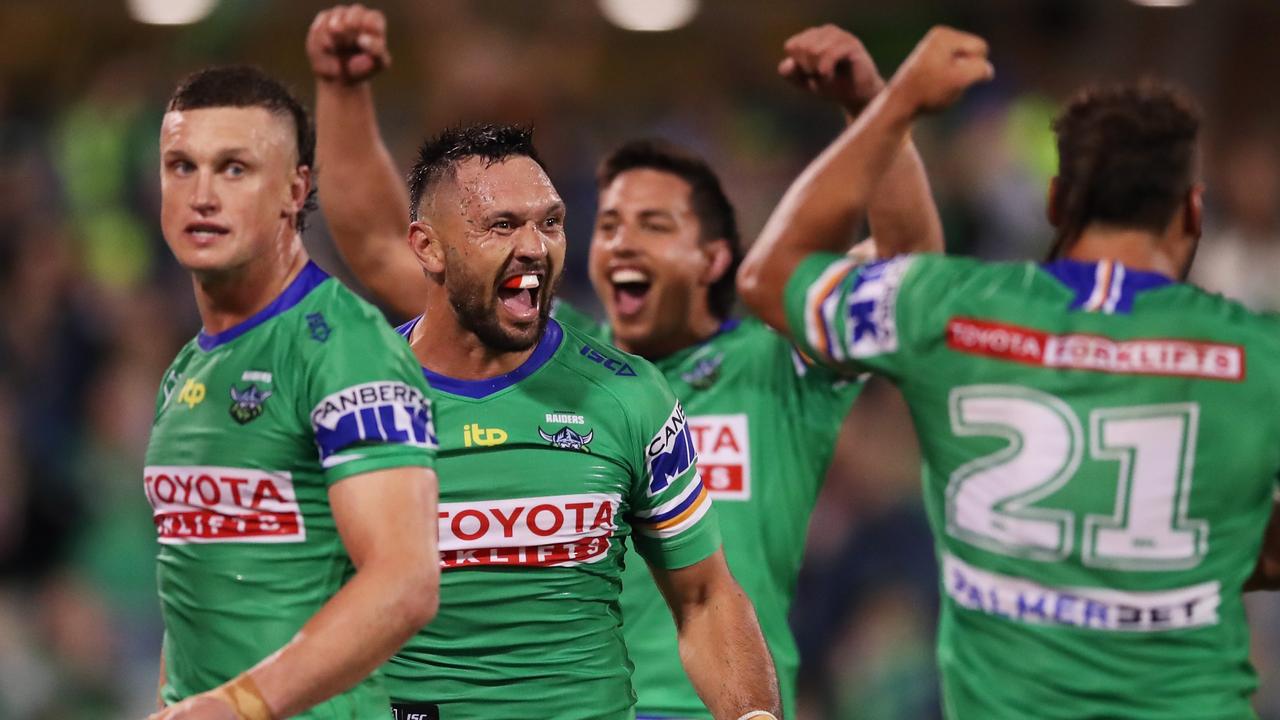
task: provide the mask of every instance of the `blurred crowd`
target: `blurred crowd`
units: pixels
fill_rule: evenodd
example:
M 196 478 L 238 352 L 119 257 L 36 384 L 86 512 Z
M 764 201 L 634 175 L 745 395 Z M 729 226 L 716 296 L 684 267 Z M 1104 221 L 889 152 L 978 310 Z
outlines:
M 703 153 L 721 173 L 748 239 L 758 229 L 789 181 L 842 125 L 837 110 L 796 93 L 773 75 L 781 41 L 806 26 L 831 20 L 861 35 L 887 75 L 928 25 L 946 21 L 988 36 L 999 78 L 947 115 L 924 122 L 917 133 L 946 228 L 949 251 L 1003 259 L 1039 258 L 1052 235 L 1043 217 L 1043 196 L 1056 159 L 1048 124 L 1070 89 L 1085 82 L 1154 73 L 1182 81 L 1204 104 L 1209 219 L 1193 280 L 1259 309 L 1280 310 L 1280 103 L 1264 83 L 1279 60 L 1280 7 L 1264 1 L 1230 0 L 1157 11 L 1117 0 L 1008 2 L 707 2 L 690 27 L 664 34 L 628 33 L 608 25 L 590 2 L 471 0 L 422 3 L 386 2 L 395 65 L 376 86 L 387 141 L 405 166 L 421 137 L 452 122 L 485 119 L 535 123 L 541 150 L 568 205 L 571 252 L 562 294 L 587 311 L 596 306 L 584 272 L 595 202 L 594 163 L 610 146 L 637 135 L 660 135 Z M 169 257 L 158 228 L 156 136 L 167 92 L 186 72 L 214 62 L 256 62 L 311 96 L 301 41 L 317 2 L 228 0 L 198 26 L 161 29 L 131 23 L 120 1 L 45 3 L 9 0 L 0 17 L 0 719 L 140 717 L 153 703 L 161 632 L 154 587 L 154 533 L 141 487 L 141 470 L 160 376 L 175 352 L 199 327 L 188 279 Z M 875 382 L 868 389 L 878 412 L 854 411 L 813 523 L 794 619 L 805 662 L 802 672 L 804 715 L 813 718 L 937 718 L 933 649 L 936 578 L 919 493 L 911 425 L 891 386 Z M 1280 603 L 1264 597 L 1251 600 L 1263 717 L 1280 718 Z M 305 237 L 319 263 L 342 274 L 322 223 Z

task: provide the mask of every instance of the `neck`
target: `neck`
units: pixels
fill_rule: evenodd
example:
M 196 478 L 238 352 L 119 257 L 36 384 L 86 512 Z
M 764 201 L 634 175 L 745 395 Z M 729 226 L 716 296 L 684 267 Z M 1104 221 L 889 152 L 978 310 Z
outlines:
M 1177 262 L 1162 249 L 1162 239 L 1159 235 L 1146 231 L 1103 227 L 1089 225 L 1071 246 L 1065 257 L 1086 263 L 1107 260 L 1118 262 L 1132 269 L 1156 273 L 1175 279 L 1180 278 L 1181 272 Z
M 480 380 L 500 376 L 515 370 L 531 356 L 537 345 L 521 351 L 507 352 L 497 350 L 487 345 L 474 333 L 461 325 L 452 306 L 448 301 L 443 288 L 434 287 L 429 291 L 427 306 L 420 321 L 414 328 L 410 338 L 411 348 L 421 365 L 434 373 L 462 380 Z
M 669 332 L 653 333 L 645 337 L 627 338 L 621 336 L 614 330 L 614 345 L 620 349 L 652 361 L 661 359 L 703 342 L 717 333 L 724 321 L 711 313 L 704 302 L 700 311 L 694 313 L 689 322 Z
M 307 263 L 308 257 L 296 234 L 293 242 L 286 244 L 280 251 L 254 260 L 241 267 L 226 271 L 193 273 L 193 282 L 198 310 L 206 333 L 216 334 L 237 325 L 264 308 L 282 293 Z

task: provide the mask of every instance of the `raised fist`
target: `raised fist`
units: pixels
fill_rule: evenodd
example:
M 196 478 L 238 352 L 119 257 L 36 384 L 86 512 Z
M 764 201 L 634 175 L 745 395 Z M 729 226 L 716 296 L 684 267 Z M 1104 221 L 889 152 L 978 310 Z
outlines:
M 939 111 L 954 103 L 972 85 L 992 78 L 995 72 L 987 57 L 987 43 L 981 37 L 943 26 L 935 26 L 921 40 L 890 81 L 890 90 L 911 108 L 914 113 Z
M 306 42 L 306 48 L 313 73 L 319 80 L 352 84 L 367 80 L 391 64 L 391 57 L 386 46 L 386 22 L 382 12 L 355 4 L 347 6 L 337 6 L 319 13 L 310 27 Z
M 795 84 L 819 96 L 835 101 L 851 113 L 856 115 L 886 85 L 864 45 L 853 35 L 832 23 L 804 30 L 788 39 L 784 45 L 784 58 L 778 66 L 778 73 Z

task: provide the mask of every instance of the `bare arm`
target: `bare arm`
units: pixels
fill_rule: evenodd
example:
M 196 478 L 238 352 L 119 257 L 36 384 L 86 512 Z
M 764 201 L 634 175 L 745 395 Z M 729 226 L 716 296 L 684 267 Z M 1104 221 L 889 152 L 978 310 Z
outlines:
M 780 702 L 775 669 L 750 601 L 729 572 L 721 550 L 714 555 L 689 567 L 673 570 L 651 569 L 675 619 L 681 660 L 699 696 L 717 720 L 733 720 L 754 711 L 764 711 L 776 716 L 780 714 Z
M 391 61 L 385 45 L 385 21 L 381 12 L 351 5 L 318 13 L 307 36 L 307 50 L 316 79 L 317 164 L 321 205 L 332 236 L 346 264 L 383 304 L 402 317 L 417 315 L 425 304 L 425 278 L 407 243 L 409 191 L 380 135 L 370 79 Z
M 874 97 L 884 90 L 885 83 L 870 55 L 857 37 L 841 28 L 829 24 L 805 30 L 788 39 L 784 45 L 784 58 L 778 66 L 779 73 L 794 84 L 816 95 L 837 103 L 842 109 L 849 124 L 853 124 Z M 868 217 L 878 257 L 885 258 L 910 252 L 941 252 L 943 248 L 942 225 L 932 198 L 925 168 L 910 137 L 896 157 L 869 200 Z
M 884 91 L 878 93 L 858 119 L 809 165 L 787 191 L 741 266 L 737 285 L 744 302 L 764 321 L 785 333 L 788 329 L 782 300 L 786 283 L 803 259 L 815 252 L 846 252 L 854 227 L 866 213 L 870 201 L 906 143 L 912 121 L 920 112 L 944 107 L 954 101 L 970 84 L 991 77 L 992 69 L 986 58 L 986 44 L 979 38 L 947 28 L 934 28 L 913 52 Z
M 237 718 L 225 713 L 234 705 L 242 718 L 288 718 L 352 687 L 375 670 L 435 615 L 438 604 L 439 564 L 436 541 L 437 485 L 434 472 L 423 468 L 405 467 L 366 473 L 339 481 L 329 492 L 331 508 L 340 534 L 357 573 L 317 611 L 288 643 L 241 676 L 209 692 L 191 698 L 152 717 L 158 720 Z

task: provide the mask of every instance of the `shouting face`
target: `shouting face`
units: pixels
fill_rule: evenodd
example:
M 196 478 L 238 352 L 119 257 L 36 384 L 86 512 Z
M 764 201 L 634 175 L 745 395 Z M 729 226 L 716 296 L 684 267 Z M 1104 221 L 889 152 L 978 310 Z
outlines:
M 477 336 L 485 345 L 502 352 L 518 352 L 534 346 L 542 335 L 550 313 L 552 297 L 562 271 L 565 251 L 564 204 L 541 166 L 526 156 L 514 156 L 495 162 L 473 157 L 458 162 L 451 175 L 441 178 L 434 192 L 423 200 L 422 219 L 411 226 L 411 241 L 428 273 L 442 282 L 460 325 Z
M 667 338 L 689 338 L 693 319 L 708 316 L 708 288 L 728 267 L 729 257 L 726 243 L 704 240 L 702 226 L 692 206 L 690 184 L 675 174 L 647 167 L 623 171 L 601 192 L 597 218 L 590 250 L 590 277 L 603 304 L 616 339 L 623 348 L 646 355 L 672 351 L 679 347 L 668 347 Z
M 258 107 L 218 107 L 169 112 L 164 117 L 160 138 L 162 207 L 161 222 L 164 238 L 180 264 L 195 273 L 222 273 L 239 269 L 257 259 L 274 257 L 294 231 L 294 218 L 306 200 L 310 184 L 309 168 L 299 166 L 294 130 L 289 119 Z

